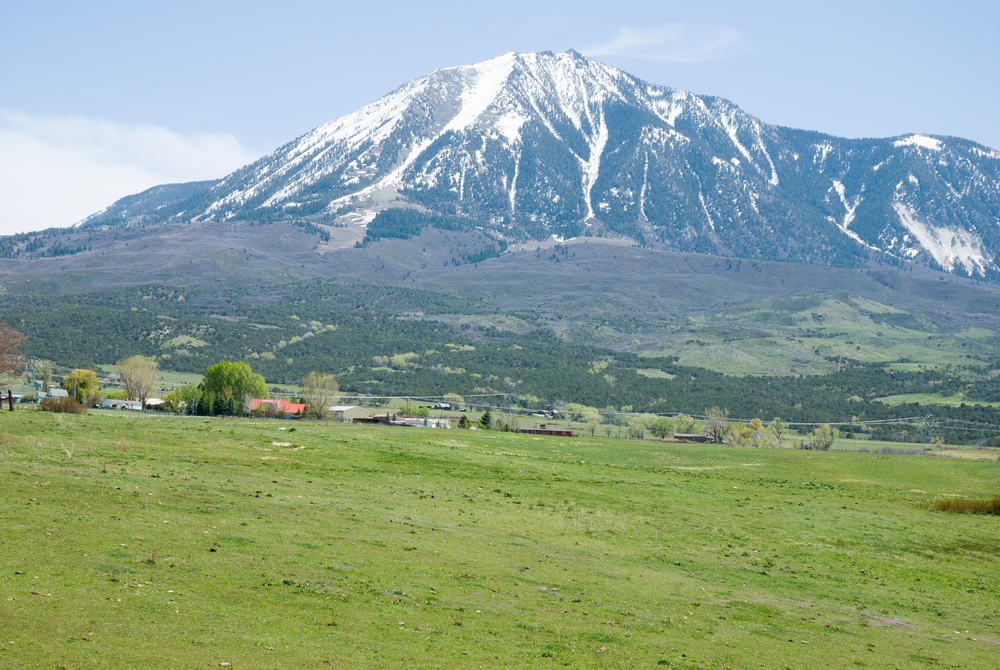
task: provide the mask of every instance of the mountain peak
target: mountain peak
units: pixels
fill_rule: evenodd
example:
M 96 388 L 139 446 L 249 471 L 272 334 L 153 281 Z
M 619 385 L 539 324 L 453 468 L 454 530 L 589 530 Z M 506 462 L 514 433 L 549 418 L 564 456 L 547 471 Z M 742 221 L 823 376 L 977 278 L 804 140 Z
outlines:
M 508 53 L 477 64 L 444 68 L 414 80 L 360 110 L 319 127 L 193 197 L 157 211 L 164 220 L 206 220 L 302 218 L 339 225 L 363 225 L 384 208 L 405 207 L 463 217 L 509 240 L 582 235 L 618 235 L 648 246 L 760 258 L 852 265 L 877 252 L 901 262 L 922 262 L 963 274 L 996 273 L 994 259 L 1000 248 L 1000 159 L 969 141 L 911 134 L 887 140 L 851 140 L 768 125 L 724 100 L 648 83 L 570 49 L 564 52 Z

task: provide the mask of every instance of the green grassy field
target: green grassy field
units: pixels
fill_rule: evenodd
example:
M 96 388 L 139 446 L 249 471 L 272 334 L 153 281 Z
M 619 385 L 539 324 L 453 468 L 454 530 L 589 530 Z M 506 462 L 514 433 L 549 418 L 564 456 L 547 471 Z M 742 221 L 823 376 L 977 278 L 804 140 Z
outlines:
M 993 668 L 1000 662 L 1000 615 L 996 612 L 1000 518 L 933 512 L 931 502 L 946 496 L 985 498 L 999 493 L 1000 465 L 996 461 L 789 450 L 743 450 L 717 446 L 283 422 L 123 415 L 60 416 L 26 410 L 0 416 L 0 552 L 0 666 L 15 668 L 231 667 L 235 668 L 372 667 Z
M 945 396 L 940 394 L 920 393 L 886 396 L 878 400 L 889 405 L 897 405 L 907 403 L 919 403 L 923 405 L 938 405 L 961 406 L 962 404 L 975 405 L 982 405 L 994 407 L 1000 406 L 1000 403 L 994 403 L 975 400 L 968 400 L 963 393 L 959 393 L 949 396 Z

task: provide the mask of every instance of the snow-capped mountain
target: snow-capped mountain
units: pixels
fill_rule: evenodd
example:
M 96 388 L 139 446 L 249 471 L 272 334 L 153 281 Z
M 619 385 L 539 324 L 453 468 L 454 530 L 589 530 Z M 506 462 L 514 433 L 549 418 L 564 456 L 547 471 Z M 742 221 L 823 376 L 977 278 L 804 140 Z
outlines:
M 318 221 L 370 221 L 376 212 L 389 207 L 414 207 L 467 218 L 510 239 L 621 234 L 651 246 L 764 259 L 786 258 L 818 263 L 848 263 L 873 251 L 965 274 L 995 274 L 1000 246 L 1000 152 L 962 139 L 913 135 L 887 139 L 853 140 L 769 125 L 751 116 L 728 101 L 648 83 L 570 50 L 564 53 L 512 53 L 475 65 L 442 69 L 415 80 L 358 111 L 325 124 L 190 197 L 148 213 L 161 220 L 218 221 L 240 219 L 311 218 Z M 102 224 L 98 215 L 84 225 Z

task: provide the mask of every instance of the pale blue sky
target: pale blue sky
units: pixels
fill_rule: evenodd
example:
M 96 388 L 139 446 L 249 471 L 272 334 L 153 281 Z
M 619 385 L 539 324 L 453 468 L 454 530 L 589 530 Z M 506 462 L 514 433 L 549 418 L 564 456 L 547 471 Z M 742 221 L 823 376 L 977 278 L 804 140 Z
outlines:
M 323 123 L 367 104 L 414 78 L 438 68 L 479 62 L 510 51 L 577 50 L 654 83 L 727 98 L 765 122 L 853 137 L 882 137 L 914 132 L 964 137 L 1000 149 L 998 66 L 1000 62 L 1000 2 L 981 0 L 951 2 L 852 0 L 829 3 L 778 0 L 770 2 L 641 0 L 585 1 L 507 0 L 491 4 L 384 2 L 342 4 L 301 0 L 284 1 L 58 2 L 7 2 L 0 12 L 0 234 L 69 225 L 121 197 L 159 183 L 219 177 Z

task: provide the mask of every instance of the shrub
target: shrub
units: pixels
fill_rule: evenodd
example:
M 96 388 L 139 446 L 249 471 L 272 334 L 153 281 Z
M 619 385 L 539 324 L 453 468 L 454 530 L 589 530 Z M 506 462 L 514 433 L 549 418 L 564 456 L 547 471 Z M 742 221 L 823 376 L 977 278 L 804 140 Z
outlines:
M 996 496 L 989 500 L 984 500 L 962 499 L 951 498 L 940 500 L 934 503 L 934 509 L 941 511 L 956 513 L 989 514 L 996 515 L 1000 515 L 1000 496 Z
M 51 398 L 43 398 L 39 405 L 39 410 L 57 413 L 63 413 L 86 414 L 88 410 L 86 406 L 80 403 L 74 397 L 66 397 L 58 400 Z
M 833 445 L 834 441 L 839 435 L 839 431 L 828 424 L 822 424 L 810 433 L 804 441 L 799 445 L 799 449 L 828 451 Z

